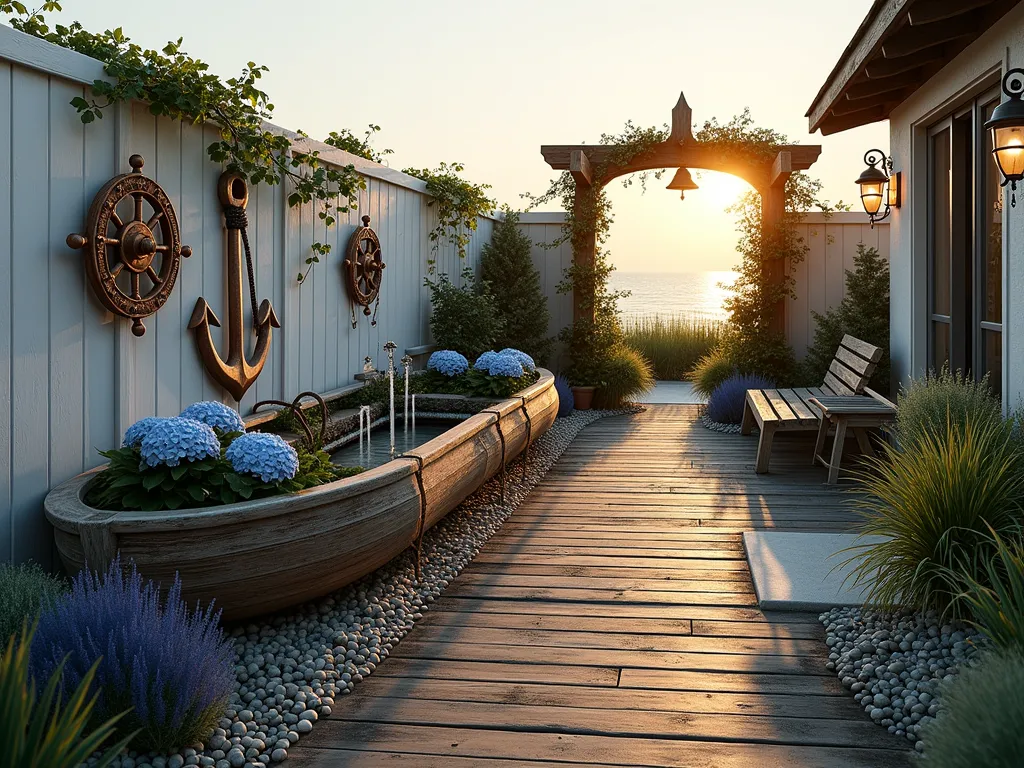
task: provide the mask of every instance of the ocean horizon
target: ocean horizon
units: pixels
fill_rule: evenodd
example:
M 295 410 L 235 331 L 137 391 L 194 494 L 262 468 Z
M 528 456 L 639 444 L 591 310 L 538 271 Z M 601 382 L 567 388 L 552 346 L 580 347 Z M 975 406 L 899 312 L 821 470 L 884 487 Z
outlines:
M 733 293 L 727 286 L 734 282 L 738 275 L 736 271 L 717 271 L 664 273 L 646 273 L 615 270 L 609 277 L 609 285 L 615 291 L 630 291 L 629 296 L 620 299 L 618 303 L 619 314 L 624 319 L 641 319 L 656 316 L 684 316 L 714 320 L 727 320 L 728 314 L 722 304 Z

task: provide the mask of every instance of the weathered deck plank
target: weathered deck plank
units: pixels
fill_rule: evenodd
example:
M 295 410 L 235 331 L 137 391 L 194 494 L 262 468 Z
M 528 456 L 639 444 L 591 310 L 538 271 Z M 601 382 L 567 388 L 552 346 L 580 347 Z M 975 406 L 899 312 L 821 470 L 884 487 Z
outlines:
M 604 420 L 586 429 L 518 510 L 377 671 L 291 751 L 289 763 L 299 768 L 351 765 L 506 766 L 550 764 L 741 767 L 860 766 L 874 768 L 909 765 L 907 744 L 871 723 L 826 669 L 822 629 L 809 614 L 765 614 L 757 608 L 739 533 L 756 528 L 827 531 L 847 529 L 856 518 L 843 504 L 844 495 L 823 486 L 825 471 L 810 466 L 812 437 L 777 436 L 769 477 L 753 474 L 757 439 L 708 432 L 697 424 L 693 406 L 651 406 L 645 414 Z

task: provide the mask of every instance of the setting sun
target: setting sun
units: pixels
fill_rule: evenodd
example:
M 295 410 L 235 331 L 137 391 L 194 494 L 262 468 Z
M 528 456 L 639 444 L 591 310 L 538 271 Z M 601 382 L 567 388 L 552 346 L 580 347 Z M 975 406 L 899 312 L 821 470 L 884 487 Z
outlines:
M 752 188 L 746 182 L 739 178 L 728 174 L 711 171 L 702 171 L 694 177 L 700 188 L 690 193 L 693 197 L 702 196 L 709 204 L 723 209 L 733 204 L 746 192 Z

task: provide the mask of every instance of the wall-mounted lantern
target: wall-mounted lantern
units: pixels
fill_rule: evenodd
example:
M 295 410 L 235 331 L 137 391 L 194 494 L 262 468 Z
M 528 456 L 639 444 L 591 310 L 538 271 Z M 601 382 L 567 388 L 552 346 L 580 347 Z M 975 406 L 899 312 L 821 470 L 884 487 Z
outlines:
M 1008 99 L 995 108 L 991 117 L 985 124 L 985 128 L 991 130 L 992 136 L 993 156 L 1003 178 L 1002 186 L 1011 185 L 1011 208 L 1016 206 L 1015 194 L 1017 182 L 1024 179 L 1024 98 L 1024 69 L 1016 68 L 1008 71 L 1002 80 L 1002 89 Z
M 872 227 L 875 223 L 883 220 L 889 216 L 893 208 L 899 208 L 901 204 L 901 173 L 893 173 L 893 162 L 882 150 L 874 149 L 867 152 L 864 157 L 864 162 L 868 166 L 857 180 L 860 191 L 860 197 L 865 211 L 869 216 Z M 884 203 L 884 212 L 880 212 Z

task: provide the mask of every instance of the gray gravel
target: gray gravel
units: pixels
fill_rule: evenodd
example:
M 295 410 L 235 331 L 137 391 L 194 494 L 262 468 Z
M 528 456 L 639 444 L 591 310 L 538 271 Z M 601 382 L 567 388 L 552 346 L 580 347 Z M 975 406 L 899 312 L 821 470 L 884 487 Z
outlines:
M 577 411 L 559 420 L 532 445 L 525 477 L 521 458 L 508 468 L 505 506 L 500 504 L 500 478 L 494 477 L 423 537 L 422 579 L 417 582 L 410 550 L 359 581 L 327 597 L 255 623 L 235 627 L 229 634 L 235 643 L 237 686 L 223 719 L 206 744 L 197 744 L 169 756 L 126 754 L 120 768 L 179 768 L 196 765 L 217 768 L 266 767 L 286 760 L 289 749 L 337 706 L 336 700 L 347 695 L 383 661 L 434 601 L 518 506 L 584 426 L 608 416 L 642 409 L 619 411 Z
M 716 422 L 711 420 L 707 414 L 706 408 L 702 407 L 700 411 L 699 419 L 701 424 L 706 428 L 712 431 L 729 434 L 739 434 L 741 431 L 741 425 Z
M 934 611 L 925 614 L 909 612 L 885 613 L 857 607 L 833 608 L 818 617 L 826 629 L 826 643 L 831 650 L 827 667 L 836 672 L 843 685 L 853 692 L 855 699 L 875 722 L 888 728 L 889 732 L 907 738 L 919 752 L 924 748 L 918 731 L 940 712 L 942 685 L 954 679 L 963 665 L 969 662 L 977 651 L 980 637 L 975 630 L 943 622 Z

